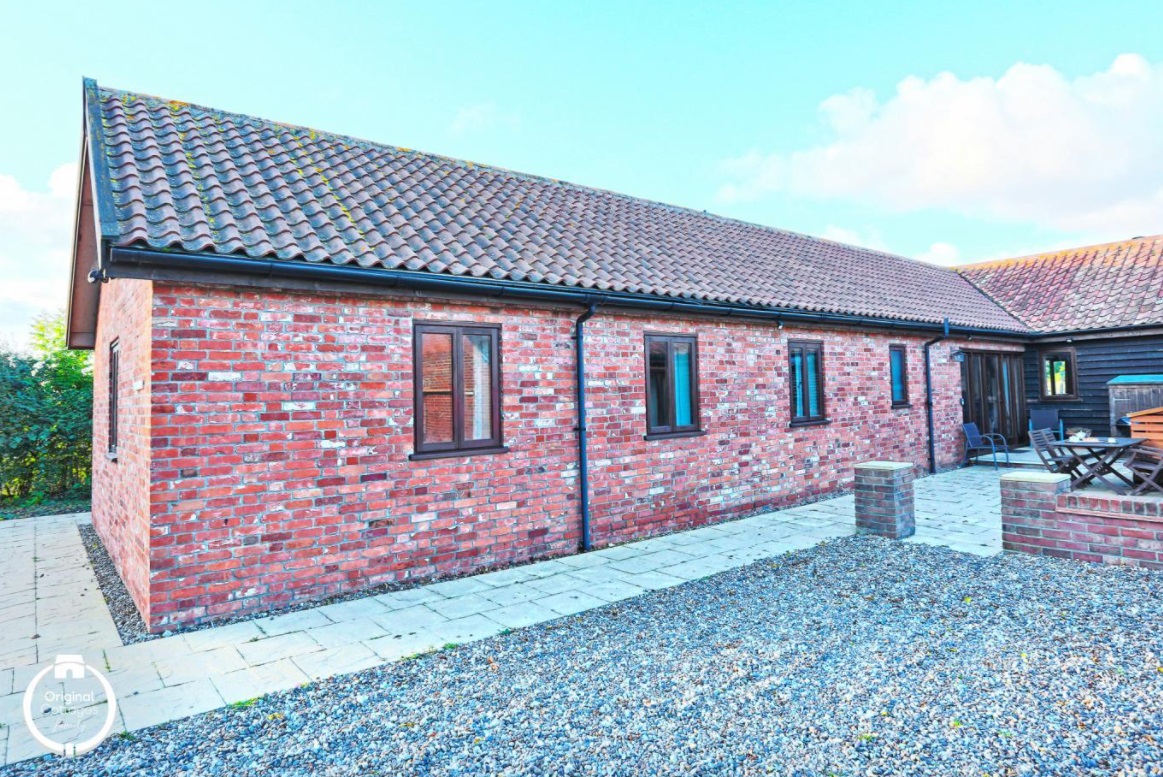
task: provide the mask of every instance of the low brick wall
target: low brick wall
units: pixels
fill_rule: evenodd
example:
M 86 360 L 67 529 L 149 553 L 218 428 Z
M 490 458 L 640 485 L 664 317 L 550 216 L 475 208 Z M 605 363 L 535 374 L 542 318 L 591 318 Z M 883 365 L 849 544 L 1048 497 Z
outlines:
M 855 465 L 855 521 L 859 531 L 900 540 L 915 534 L 914 484 L 914 465 L 906 462 L 872 461 Z
M 1001 481 L 1001 511 L 1003 527 L 1003 548 L 1007 550 L 1092 562 L 1130 565 L 1163 570 L 1163 501 L 1156 498 L 1094 494 L 1069 492 L 1069 477 L 1042 472 L 1016 471 L 1004 474 Z

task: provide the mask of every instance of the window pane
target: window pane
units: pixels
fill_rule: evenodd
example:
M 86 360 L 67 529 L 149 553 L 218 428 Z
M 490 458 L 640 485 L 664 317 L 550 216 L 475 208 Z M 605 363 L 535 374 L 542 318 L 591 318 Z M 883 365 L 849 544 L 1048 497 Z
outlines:
M 673 372 L 675 419 L 675 426 L 689 426 L 693 424 L 694 412 L 694 399 L 691 379 L 692 367 L 691 344 L 676 342 L 673 346 Z
M 797 349 L 792 351 L 791 356 L 791 370 L 792 390 L 794 409 L 794 416 L 798 418 L 805 416 L 804 399 L 803 356 L 802 350 Z
M 447 443 L 453 441 L 453 342 L 451 333 L 426 333 L 421 334 L 421 370 L 423 410 L 423 443 Z
M 648 427 L 670 426 L 670 405 L 671 399 L 667 387 L 667 343 L 658 341 L 648 341 L 648 361 L 649 365 L 648 386 Z
M 813 418 L 821 415 L 820 406 L 819 387 L 818 383 L 819 377 L 819 353 L 814 350 L 808 350 L 805 355 L 806 359 L 806 374 L 807 386 L 806 390 L 808 411 L 808 415 Z
M 465 335 L 463 343 L 464 403 L 464 440 L 483 440 L 492 438 L 492 394 L 491 337 L 487 335 L 474 335 Z
M 906 396 L 904 366 L 904 352 L 898 349 L 894 349 L 890 351 L 890 357 L 892 392 L 892 402 L 901 402 L 905 401 Z
M 1044 357 L 1043 362 L 1043 378 L 1045 394 L 1049 396 L 1060 396 L 1070 394 L 1072 390 L 1069 372 L 1069 359 L 1061 357 Z
M 110 347 L 108 398 L 108 451 L 116 454 L 118 446 L 118 429 L 119 373 L 119 342 L 113 342 Z

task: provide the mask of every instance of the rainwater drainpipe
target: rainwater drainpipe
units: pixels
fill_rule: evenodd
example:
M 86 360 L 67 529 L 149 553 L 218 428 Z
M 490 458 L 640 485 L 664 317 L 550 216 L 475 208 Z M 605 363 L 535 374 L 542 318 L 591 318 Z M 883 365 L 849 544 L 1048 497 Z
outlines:
M 943 322 L 943 334 L 926 342 L 924 346 L 925 375 L 926 383 L 927 424 L 928 432 L 929 466 L 930 473 L 935 473 L 937 469 L 936 464 L 936 449 L 934 433 L 934 422 L 932 372 L 932 364 L 930 350 L 931 346 L 948 338 L 950 333 L 949 319 L 945 318 Z
M 576 385 L 577 423 L 579 454 L 579 480 L 581 523 L 581 551 L 591 551 L 588 463 L 585 369 L 584 332 L 584 324 L 597 313 L 597 303 L 591 302 L 586 311 L 575 321 L 576 355 Z

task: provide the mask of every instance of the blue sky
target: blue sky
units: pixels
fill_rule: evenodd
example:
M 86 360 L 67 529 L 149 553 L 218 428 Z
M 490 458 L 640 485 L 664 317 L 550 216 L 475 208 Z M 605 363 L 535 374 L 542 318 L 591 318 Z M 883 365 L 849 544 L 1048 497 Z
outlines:
M 0 154 L 0 337 L 20 342 L 35 311 L 64 305 L 80 127 L 81 76 L 106 84 L 559 178 L 949 264 L 1163 232 L 1163 4 L 1146 2 L 704 3 L 657 2 L 275 3 L 30 3 L 5 0 L 0 6 L 0 68 L 6 75 Z

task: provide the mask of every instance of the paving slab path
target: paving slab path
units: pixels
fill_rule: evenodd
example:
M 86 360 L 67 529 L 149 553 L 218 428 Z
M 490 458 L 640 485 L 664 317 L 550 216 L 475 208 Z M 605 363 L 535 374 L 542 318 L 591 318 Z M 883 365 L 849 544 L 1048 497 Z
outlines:
M 340 674 L 357 671 L 451 644 L 465 643 L 602 606 L 855 533 L 853 496 L 846 495 L 810 504 L 600 550 L 369 597 L 123 646 L 101 595 L 76 527 L 89 519 L 87 513 L 0 522 L 0 576 L 6 581 L 0 600 L 0 765 L 44 754 L 21 717 L 23 692 L 34 675 L 61 653 L 81 654 L 89 664 L 105 671 L 119 702 L 115 730 L 133 731 Z M 990 556 L 1001 551 L 999 474 L 988 468 L 969 468 L 916 480 L 917 535 L 907 541 L 946 546 L 964 552 Z

